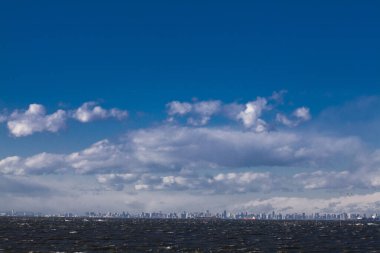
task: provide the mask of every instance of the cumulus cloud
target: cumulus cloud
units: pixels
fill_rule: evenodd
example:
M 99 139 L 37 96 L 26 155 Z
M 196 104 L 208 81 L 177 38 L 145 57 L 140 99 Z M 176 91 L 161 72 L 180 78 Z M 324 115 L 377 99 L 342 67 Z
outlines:
M 237 119 L 242 121 L 243 125 L 248 128 L 254 128 L 256 132 L 262 132 L 266 130 L 267 129 L 266 125 L 267 125 L 265 121 L 261 119 L 260 118 L 264 110 L 267 109 L 267 100 L 264 98 L 260 98 L 260 96 L 257 100 L 249 102 L 245 105 L 245 109 L 242 111 L 237 115 Z
M 167 104 L 168 111 L 168 114 L 172 116 L 175 115 L 184 115 L 188 113 L 192 110 L 192 104 L 185 102 L 173 101 Z
M 64 160 L 64 155 L 44 153 L 41 153 L 36 155 L 25 158 L 22 158 L 18 156 L 13 156 L 5 158 L 0 161 L 0 173 L 3 174 L 15 175 L 38 174 L 42 174 L 49 173 L 47 174 L 58 173 L 63 173 L 66 167 Z
M 298 108 L 294 111 L 293 115 L 302 121 L 307 121 L 311 119 L 310 109 L 306 107 L 299 107 L 301 108 Z
M 100 173 L 104 171 L 111 172 L 118 170 L 128 169 L 127 160 L 128 162 L 128 154 L 122 150 L 122 145 L 113 144 L 106 140 L 102 140 L 81 151 L 68 154 L 56 154 L 42 153 L 25 158 L 17 156 L 6 157 L 0 161 L 0 173 L 13 175 L 44 174 L 79 173 L 77 174 L 96 173 Z
M 30 104 L 27 110 L 15 110 L 9 115 L 0 115 L 0 122 L 7 122 L 9 133 L 15 137 L 22 137 L 31 135 L 38 132 L 57 132 L 65 128 L 67 120 L 71 118 L 75 119 L 83 123 L 98 120 L 110 118 L 115 118 L 119 120 L 126 118 L 128 116 L 128 112 L 114 108 L 108 110 L 103 108 L 94 102 L 87 102 L 75 110 L 69 110 L 67 111 L 60 109 L 51 114 L 47 114 L 44 106 L 40 104 Z
M 128 167 L 128 153 L 124 151 L 122 145 L 119 145 L 111 143 L 107 140 L 102 140 L 92 145 L 88 148 L 81 151 L 72 153 L 66 156 L 65 157 L 65 161 L 68 166 L 72 168 L 76 172 L 81 174 L 86 173 L 90 173 L 106 171 L 120 171 Z
M 0 160 L 0 172 L 3 174 L 8 174 L 19 175 L 24 174 L 24 168 L 22 160 L 22 158 L 17 156 L 10 156 Z
M 297 126 L 301 123 L 307 121 L 311 119 L 310 109 L 306 107 L 299 107 L 301 108 L 297 108 L 292 114 L 292 118 L 290 118 L 285 115 L 281 113 L 277 113 L 276 116 L 276 121 L 284 125 L 289 127 L 293 127 Z
M 211 100 L 207 101 L 202 101 L 190 103 L 186 102 L 173 101 L 167 104 L 168 115 L 170 116 L 169 121 L 173 121 L 175 116 L 179 116 L 190 115 L 187 120 L 187 123 L 191 125 L 198 126 L 206 125 L 209 121 L 211 117 L 219 112 L 221 108 L 221 101 L 217 100 Z
M 194 113 L 200 116 L 198 118 L 190 117 L 187 122 L 191 125 L 196 125 L 194 126 L 201 125 L 206 125 L 209 121 L 212 115 L 213 115 L 219 112 L 221 107 L 221 102 L 219 101 L 204 101 L 200 102 L 194 103 L 193 107 Z
M 219 100 L 215 100 L 187 102 L 173 101 L 167 104 L 167 111 L 169 116 L 168 121 L 171 122 L 175 121 L 176 117 L 186 117 L 186 123 L 193 126 L 203 126 L 209 123 L 212 117 L 216 115 L 220 115 L 237 121 L 241 121 L 244 126 L 257 132 L 263 132 L 268 129 L 268 125 L 267 121 L 263 119 L 263 112 L 272 110 L 276 104 L 270 105 L 268 100 L 278 104 L 282 101 L 284 92 L 277 92 L 267 99 L 258 97 L 258 98 L 245 104 L 234 103 L 224 104 Z M 0 122 L 7 122 L 8 129 L 13 136 L 20 137 L 31 135 L 37 132 L 57 132 L 64 128 L 68 119 L 74 119 L 80 122 L 84 123 L 111 118 L 122 120 L 128 116 L 128 111 L 115 108 L 107 109 L 102 107 L 96 102 L 91 101 L 82 104 L 80 107 L 74 110 L 64 110 L 60 109 L 51 114 L 47 114 L 44 106 L 39 104 L 30 104 L 28 109 L 24 111 L 20 110 L 15 110 L 12 114 L 8 116 L 3 113 L 0 117 Z M 277 116 L 277 121 L 289 126 L 296 126 L 301 122 L 309 120 L 311 117 L 308 107 L 300 107 L 293 112 L 292 116 L 294 120 L 289 119 L 284 115 L 279 113 Z
M 72 173 L 82 174 L 91 173 L 111 172 L 115 170 L 119 171 L 127 168 L 126 163 L 128 154 L 121 150 L 120 145 L 113 144 L 106 140 L 102 140 L 81 151 L 68 154 L 58 154 L 42 153 L 32 156 L 24 158 L 17 156 L 8 157 L 0 160 L 0 172 L 3 174 L 17 175 L 40 174 L 49 174 Z
M 246 109 L 244 104 L 236 103 L 230 103 L 228 104 L 223 105 L 222 110 L 222 114 L 226 116 L 228 119 L 236 121 L 237 119 L 237 115 Z
M 293 112 L 290 118 L 278 110 L 279 106 L 283 104 L 286 91 L 275 92 L 270 96 L 266 98 L 262 97 L 257 97 L 256 99 L 243 104 L 235 102 L 231 103 L 224 103 L 219 100 L 198 101 L 188 102 L 173 101 L 167 104 L 168 122 L 177 122 L 176 119 L 181 119 L 185 118 L 188 125 L 197 126 L 204 126 L 209 123 L 213 116 L 219 116 L 222 118 L 240 122 L 247 129 L 257 132 L 264 132 L 270 130 L 274 120 L 282 124 L 292 127 L 298 126 L 301 123 L 311 119 L 310 109 L 306 107 L 299 107 Z M 270 111 L 277 111 L 277 115 L 275 119 L 271 116 Z
M 16 137 L 28 136 L 36 132 L 44 132 L 42 131 L 56 132 L 64 128 L 67 117 L 67 113 L 62 110 L 58 110 L 54 113 L 49 115 L 46 114 L 45 106 L 38 104 L 30 104 L 28 109 L 25 111 L 15 111 L 9 116 L 7 124 L 9 130 L 12 135 Z
M 276 121 L 284 125 L 289 127 L 293 127 L 297 125 L 298 125 L 297 121 L 294 121 L 290 119 L 285 115 L 281 113 L 277 113 L 276 116 Z
M 102 119 L 113 118 L 119 119 L 120 120 L 125 118 L 128 116 L 128 112 L 114 108 L 107 110 L 98 105 L 96 102 L 87 102 L 83 104 L 77 109 L 72 113 L 72 117 L 77 120 L 84 123 Z

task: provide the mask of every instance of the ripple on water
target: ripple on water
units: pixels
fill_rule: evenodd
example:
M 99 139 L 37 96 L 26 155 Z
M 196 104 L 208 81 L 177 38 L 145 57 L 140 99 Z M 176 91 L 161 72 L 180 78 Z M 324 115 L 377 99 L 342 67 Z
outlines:
M 23 220 L 0 218 L 0 245 L 3 252 L 91 252 L 95 251 L 102 252 L 145 252 L 149 251 L 178 252 L 208 252 L 212 251 L 237 252 L 245 252 L 308 251 L 314 247 L 326 251 L 354 251 L 373 252 L 380 249 L 380 225 L 376 222 L 372 225 L 354 222 L 331 222 L 285 221 L 254 221 L 224 220 L 154 220 L 120 219 L 93 219 L 89 218 L 84 222 L 83 218 L 62 219 L 54 218 L 28 218 Z

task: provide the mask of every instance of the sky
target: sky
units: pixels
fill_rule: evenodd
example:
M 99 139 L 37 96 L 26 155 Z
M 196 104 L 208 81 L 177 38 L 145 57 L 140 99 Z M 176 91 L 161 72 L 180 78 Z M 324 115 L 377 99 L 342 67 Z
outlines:
M 337 212 L 380 213 L 380 54 L 380 3 L 376 1 L 347 1 L 343 3 L 327 1 L 88 1 L 1 1 L 0 9 L 0 211 L 10 210 L 51 212 L 122 211 L 210 211 L 291 212 Z

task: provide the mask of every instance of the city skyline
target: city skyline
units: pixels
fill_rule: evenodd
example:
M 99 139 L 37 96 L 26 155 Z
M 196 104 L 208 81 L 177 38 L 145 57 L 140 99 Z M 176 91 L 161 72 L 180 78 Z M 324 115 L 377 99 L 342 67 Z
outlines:
M 380 33 L 379 2 L 349 2 L 343 5 L 326 1 L 286 4 L 281 1 L 232 3 L 208 1 L 192 3 L 131 3 L 118 1 L 79 3 L 42 1 L 37 4 L 25 1 L 21 4 L 13 2 L 0 3 L 1 31 L 0 70 L 0 211 L 13 210 L 48 213 L 82 213 L 92 209 L 107 212 L 157 210 L 174 212 L 204 210 L 215 212 L 222 210 L 268 213 L 274 211 L 284 213 L 380 213 L 380 207 Z
M 368 220 L 376 221 L 380 220 L 380 215 L 377 213 L 366 214 L 368 213 L 348 213 L 344 212 L 338 213 L 321 213 L 317 212 L 313 213 L 284 213 L 272 211 L 268 213 L 264 212 L 260 213 L 241 211 L 233 213 L 225 210 L 221 212 L 210 212 L 210 210 L 194 212 L 183 211 L 178 213 L 176 212 L 170 212 L 166 213 L 161 211 L 132 213 L 127 211 L 117 212 L 104 212 L 89 211 L 80 214 L 76 213 L 43 213 L 25 212 L 12 210 L 4 212 L 0 211 L 0 217 L 43 217 L 47 218 L 51 217 L 68 218 L 113 218 L 136 219 L 216 219 L 239 220 L 275 220 L 279 221 L 286 220 L 311 220 L 326 221 L 359 220 L 370 221 Z M 97 220 L 101 222 L 105 220 Z

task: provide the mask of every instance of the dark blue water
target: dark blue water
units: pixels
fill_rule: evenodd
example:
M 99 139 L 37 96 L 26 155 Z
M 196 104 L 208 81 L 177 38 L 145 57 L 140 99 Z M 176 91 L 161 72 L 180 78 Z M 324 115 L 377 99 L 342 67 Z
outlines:
M 380 223 L 373 223 L 350 221 L 342 222 L 286 221 L 255 221 L 233 220 L 171 220 L 137 219 L 102 219 L 104 220 L 77 218 L 13 218 L 0 218 L 0 252 L 380 252 Z

